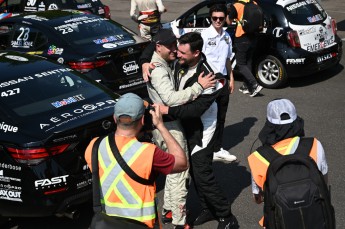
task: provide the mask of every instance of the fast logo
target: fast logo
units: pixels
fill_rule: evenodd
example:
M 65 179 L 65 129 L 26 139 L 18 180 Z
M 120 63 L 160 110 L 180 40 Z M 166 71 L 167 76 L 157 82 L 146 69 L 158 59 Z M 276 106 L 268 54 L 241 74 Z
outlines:
M 35 185 L 36 189 L 40 188 L 44 189 L 45 187 L 50 188 L 52 185 L 53 187 L 65 185 L 67 184 L 67 177 L 70 175 L 63 175 L 65 176 L 54 177 L 50 179 L 45 179 L 37 180 L 35 181 Z
M 54 107 L 58 108 L 66 105 L 80 101 L 85 99 L 86 98 L 81 95 L 83 94 L 78 94 L 80 95 L 76 95 L 60 101 L 56 101 L 52 103 L 51 103 Z

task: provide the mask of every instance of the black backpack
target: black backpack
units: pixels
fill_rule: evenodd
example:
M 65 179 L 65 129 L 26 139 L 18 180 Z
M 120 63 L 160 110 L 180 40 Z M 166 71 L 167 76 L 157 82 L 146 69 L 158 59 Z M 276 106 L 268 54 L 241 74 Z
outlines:
M 281 155 L 270 146 L 262 146 L 256 150 L 270 163 L 268 168 L 264 185 L 264 226 L 269 229 L 335 229 L 335 218 L 334 209 L 331 203 L 330 193 L 322 174 L 318 169 L 317 164 L 309 155 L 313 144 L 314 138 L 301 138 L 295 153 L 290 155 Z
M 251 34 L 259 32 L 263 30 L 264 24 L 264 15 L 262 10 L 260 6 L 256 4 L 251 0 L 247 3 L 240 0 L 237 2 L 244 4 L 244 8 L 243 17 L 241 21 L 238 22 L 242 25 L 243 31 L 247 34 Z

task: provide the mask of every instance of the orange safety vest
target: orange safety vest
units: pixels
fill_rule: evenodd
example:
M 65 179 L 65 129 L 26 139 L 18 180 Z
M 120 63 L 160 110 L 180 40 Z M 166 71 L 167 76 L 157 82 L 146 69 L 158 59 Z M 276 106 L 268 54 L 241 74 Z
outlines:
M 101 188 L 101 204 L 107 215 L 133 219 L 145 223 L 149 228 L 153 228 L 156 219 L 154 198 L 156 189 L 155 185 L 143 185 L 131 179 L 121 168 L 117 162 L 110 148 L 108 137 L 105 137 L 100 144 L 98 153 L 100 182 Z M 145 179 L 149 179 L 152 167 L 154 151 L 156 146 L 149 143 L 141 143 L 134 137 L 130 138 L 121 136 L 116 136 L 116 144 L 122 157 L 135 173 L 139 176 Z
M 252 176 L 256 184 L 263 190 L 263 187 L 266 179 L 266 175 L 269 164 L 269 162 L 262 156 L 257 152 L 259 151 L 254 151 L 249 157 L 248 155 L 248 160 Z M 271 146 L 276 150 L 276 151 L 282 155 L 288 155 L 295 152 L 291 152 L 291 149 L 294 148 L 296 149 L 296 144 L 300 142 L 299 141 L 300 137 L 295 137 L 291 138 L 285 139 Z M 309 155 L 311 156 L 316 163 L 317 161 L 317 140 L 314 138 L 313 144 Z M 260 221 L 260 225 L 263 226 L 263 217 Z
M 236 23 L 237 25 L 235 33 L 235 37 L 240 37 L 245 33 L 240 22 L 243 18 L 244 10 L 245 5 L 241 3 L 237 2 L 233 4 L 237 12 L 237 16 Z M 250 0 L 238 0 L 241 2 L 246 3 L 250 2 Z M 254 4 L 258 4 L 255 2 L 254 0 Z

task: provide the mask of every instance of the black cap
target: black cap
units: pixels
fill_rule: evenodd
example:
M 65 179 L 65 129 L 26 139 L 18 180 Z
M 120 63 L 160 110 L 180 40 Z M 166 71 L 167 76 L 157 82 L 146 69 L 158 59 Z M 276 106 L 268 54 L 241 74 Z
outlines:
M 160 29 L 156 35 L 154 36 L 153 41 L 157 44 L 165 45 L 169 45 L 173 43 L 174 41 L 175 43 L 177 39 L 176 37 L 172 31 L 173 30 L 167 29 Z

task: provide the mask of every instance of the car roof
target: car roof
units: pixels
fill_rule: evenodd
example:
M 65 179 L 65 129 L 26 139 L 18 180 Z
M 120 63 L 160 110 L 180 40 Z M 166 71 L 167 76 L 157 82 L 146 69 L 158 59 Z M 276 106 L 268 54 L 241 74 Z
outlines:
M 68 18 L 74 18 L 82 16 L 89 17 L 89 18 L 98 17 L 98 16 L 91 14 L 85 13 L 81 11 L 75 10 L 49 10 L 51 11 L 47 11 L 28 13 L 22 14 L 6 19 L 2 20 L 5 21 L 14 21 L 12 22 L 24 21 L 28 23 L 37 24 L 35 25 L 39 24 L 43 26 L 53 26 L 58 22 L 63 22 Z

